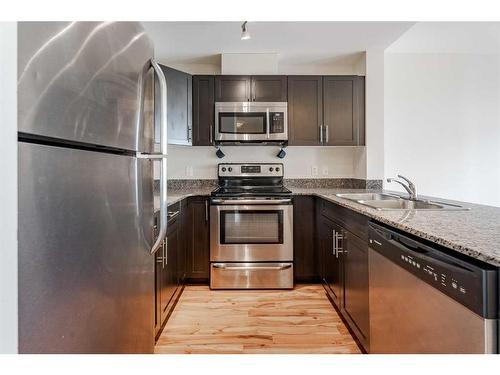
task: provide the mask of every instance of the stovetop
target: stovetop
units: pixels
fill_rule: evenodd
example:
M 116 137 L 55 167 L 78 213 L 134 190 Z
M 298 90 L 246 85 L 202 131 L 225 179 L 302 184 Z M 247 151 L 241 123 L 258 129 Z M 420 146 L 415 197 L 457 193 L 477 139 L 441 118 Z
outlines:
M 288 189 L 282 186 L 240 186 L 238 187 L 219 187 L 211 193 L 212 196 L 217 197 L 248 197 L 252 196 L 261 197 L 265 196 L 274 197 L 287 197 L 292 195 L 292 192 Z
M 283 186 L 283 179 L 284 173 L 283 168 L 283 164 L 279 163 L 222 163 L 218 165 L 218 171 L 219 187 L 210 194 L 215 197 L 288 197 L 292 195 L 291 191 Z

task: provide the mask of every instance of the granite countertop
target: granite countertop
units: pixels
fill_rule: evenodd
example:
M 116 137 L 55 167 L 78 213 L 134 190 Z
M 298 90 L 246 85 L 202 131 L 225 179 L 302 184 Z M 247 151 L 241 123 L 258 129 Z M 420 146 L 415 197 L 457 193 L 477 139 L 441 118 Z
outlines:
M 293 195 L 314 195 L 333 202 L 393 227 L 439 244 L 490 264 L 500 267 L 500 208 L 454 201 L 436 198 L 424 197 L 440 202 L 458 204 L 471 209 L 466 211 L 381 211 L 335 196 L 339 193 L 384 192 L 380 190 L 327 188 L 292 188 Z M 169 191 L 168 203 L 173 204 L 189 196 L 204 195 L 210 195 L 212 188 L 195 188 Z

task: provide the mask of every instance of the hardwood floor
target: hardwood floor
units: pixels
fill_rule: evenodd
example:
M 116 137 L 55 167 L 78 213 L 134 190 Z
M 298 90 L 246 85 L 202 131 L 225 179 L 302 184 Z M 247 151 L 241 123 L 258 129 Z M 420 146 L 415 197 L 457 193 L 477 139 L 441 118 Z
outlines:
M 214 354 L 245 353 L 268 354 L 272 353 L 289 354 L 309 353 L 313 354 L 344 353 L 361 353 L 347 329 L 327 298 L 321 285 L 299 285 L 290 291 L 212 291 L 206 286 L 187 286 L 155 346 L 155 353 L 183 354 L 182 353 Z

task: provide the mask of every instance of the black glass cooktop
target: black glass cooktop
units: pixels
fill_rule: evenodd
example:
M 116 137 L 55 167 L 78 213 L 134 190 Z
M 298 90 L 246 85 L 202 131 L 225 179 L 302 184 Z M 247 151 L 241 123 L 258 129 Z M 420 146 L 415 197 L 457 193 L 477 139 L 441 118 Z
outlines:
M 239 186 L 237 187 L 220 187 L 213 191 L 210 195 L 217 197 L 226 197 L 257 196 L 289 196 L 292 194 L 290 190 L 282 186 Z

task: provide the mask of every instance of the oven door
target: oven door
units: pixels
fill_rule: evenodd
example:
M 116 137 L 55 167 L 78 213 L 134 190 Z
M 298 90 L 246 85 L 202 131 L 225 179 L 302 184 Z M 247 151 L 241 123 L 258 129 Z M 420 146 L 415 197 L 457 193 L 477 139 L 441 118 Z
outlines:
M 215 140 L 218 142 L 253 142 L 278 141 L 287 141 L 287 103 L 224 102 L 215 104 Z
M 293 224 L 293 206 L 289 204 L 242 204 L 226 205 L 211 205 L 211 262 L 293 261 L 293 240 L 292 236 Z

